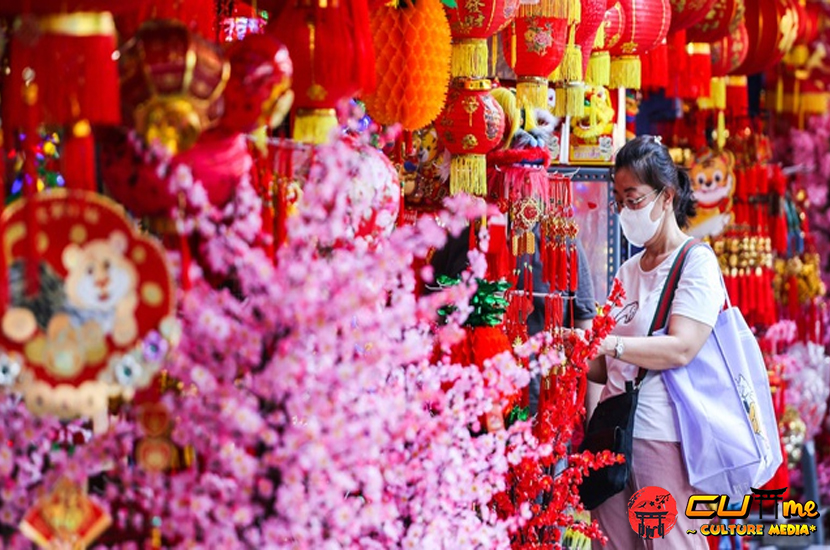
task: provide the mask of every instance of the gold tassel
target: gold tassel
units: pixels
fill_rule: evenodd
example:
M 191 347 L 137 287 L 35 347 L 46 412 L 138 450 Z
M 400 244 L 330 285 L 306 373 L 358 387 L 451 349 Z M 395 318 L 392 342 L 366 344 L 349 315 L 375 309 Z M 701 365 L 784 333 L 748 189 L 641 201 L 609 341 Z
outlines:
M 567 95 L 564 87 L 558 85 L 555 89 L 555 103 L 553 111 L 554 116 L 558 117 L 563 118 L 567 115 Z
M 543 17 L 565 19 L 569 18 L 569 2 L 578 0 L 540 0 L 539 2 L 531 4 L 520 4 L 519 9 L 519 17 Z
M 520 77 L 516 87 L 517 99 L 521 105 L 523 103 L 532 108 L 546 109 L 548 104 L 548 83 L 547 79 L 538 77 Z
M 599 27 L 596 34 L 593 45 L 593 50 L 602 50 L 604 47 L 606 39 L 605 24 L 604 21 Z
M 714 109 L 721 110 L 726 109 L 726 81 L 725 77 L 713 77 L 710 82 L 710 93 Z
M 454 155 L 451 160 L 450 173 L 450 193 L 453 195 L 463 192 L 472 195 L 483 196 L 487 194 L 486 165 L 486 155 L 471 154 L 473 155 Z
M 332 131 L 338 124 L 335 109 L 299 109 L 296 114 L 293 131 L 293 136 L 294 140 L 305 143 L 314 144 L 322 144 L 328 142 Z
M 616 57 L 611 60 L 610 87 L 614 89 L 623 88 L 637 90 L 641 89 L 641 62 L 639 57 L 635 55 L 623 55 L 625 56 Z
M 812 115 L 822 115 L 827 113 L 828 109 L 828 93 L 824 92 L 809 92 L 801 94 L 801 106 L 804 113 Z
M 491 39 L 491 50 L 490 54 L 491 58 L 490 65 L 490 76 L 496 77 L 497 71 L 497 66 L 499 43 L 499 34 L 494 34 Z
M 483 78 L 487 76 L 488 60 L 488 53 L 486 39 L 465 39 L 453 43 L 452 47 L 451 68 L 451 74 L 452 78 L 461 77 Z
M 585 76 L 585 80 L 589 85 L 607 87 L 610 83 L 610 74 L 611 60 L 609 52 L 605 51 L 592 52 L 589 61 L 587 71 Z
M 580 83 L 570 83 L 565 87 L 566 103 L 566 115 L 575 118 L 580 118 L 584 116 L 585 109 L 584 104 L 585 95 L 584 90 L 584 86 Z
M 567 5 L 568 14 L 568 18 L 569 24 L 577 24 L 581 22 L 581 0 L 568 0 Z
M 784 108 L 784 84 L 783 79 L 780 75 L 777 81 L 776 90 L 775 105 L 776 113 L 782 113 Z
M 723 110 L 719 110 L 717 118 L 716 141 L 718 151 L 723 150 L 726 144 L 727 136 L 726 126 L 725 119 L 725 114 Z
M 511 24 L 511 68 L 516 67 L 517 61 L 517 35 L 516 30 L 515 19 Z
M 576 26 L 572 26 L 569 33 L 569 39 L 565 51 L 562 63 L 560 65 L 560 75 L 562 80 L 571 82 L 574 81 L 582 81 L 582 60 L 581 47 L 575 44 L 575 32 Z

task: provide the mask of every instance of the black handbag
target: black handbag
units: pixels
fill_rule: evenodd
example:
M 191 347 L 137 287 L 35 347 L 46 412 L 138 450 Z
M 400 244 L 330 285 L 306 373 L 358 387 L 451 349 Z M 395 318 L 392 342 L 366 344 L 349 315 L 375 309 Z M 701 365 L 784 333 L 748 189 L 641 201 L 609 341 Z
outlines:
M 579 494 L 586 510 L 593 510 L 612 496 L 622 491 L 629 481 L 632 451 L 634 422 L 640 386 L 648 371 L 640 367 L 636 379 L 626 382 L 626 388 L 624 392 L 600 402 L 593 413 L 580 448 L 580 452 L 587 450 L 596 453 L 606 450 L 625 456 L 625 463 L 607 466 L 589 472 L 579 487 Z M 664 287 L 648 334 L 652 335 L 656 329 L 667 325 L 671 303 L 674 296 L 687 253 L 697 242 L 691 238 L 680 251 L 672 266 Z

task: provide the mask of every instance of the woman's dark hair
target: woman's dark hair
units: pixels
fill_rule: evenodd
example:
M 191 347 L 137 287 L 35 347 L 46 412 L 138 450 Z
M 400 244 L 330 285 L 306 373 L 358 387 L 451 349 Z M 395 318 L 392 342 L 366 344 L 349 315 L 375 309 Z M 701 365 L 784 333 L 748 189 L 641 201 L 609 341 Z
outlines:
M 689 218 L 694 217 L 696 213 L 696 201 L 694 197 L 690 178 L 686 170 L 676 165 L 672 159 L 668 150 L 656 137 L 643 135 L 639 136 L 625 144 L 616 154 L 615 171 L 626 169 L 640 182 L 656 190 L 661 191 L 666 188 L 671 188 L 674 192 L 673 206 L 676 220 L 680 229 L 688 226 Z

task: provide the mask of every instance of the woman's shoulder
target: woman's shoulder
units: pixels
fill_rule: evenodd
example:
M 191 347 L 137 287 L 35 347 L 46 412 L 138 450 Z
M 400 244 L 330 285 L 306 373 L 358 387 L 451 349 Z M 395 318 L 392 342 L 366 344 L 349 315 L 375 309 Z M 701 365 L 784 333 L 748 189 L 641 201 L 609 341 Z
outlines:
M 638 266 L 644 251 L 640 251 L 625 260 L 619 268 L 617 274 L 618 279 L 622 280 L 638 272 Z

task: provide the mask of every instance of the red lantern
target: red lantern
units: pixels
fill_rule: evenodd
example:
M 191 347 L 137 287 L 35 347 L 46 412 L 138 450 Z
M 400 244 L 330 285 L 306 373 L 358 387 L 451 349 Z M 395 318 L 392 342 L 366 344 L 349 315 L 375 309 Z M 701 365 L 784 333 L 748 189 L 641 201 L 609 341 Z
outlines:
M 672 15 L 671 26 L 669 32 L 671 33 L 689 28 L 703 20 L 711 10 L 716 0 L 671 0 L 672 10 Z
M 220 123 L 221 127 L 232 133 L 239 132 L 249 133 L 263 126 L 275 127 L 279 125 L 289 110 L 294 95 L 290 90 L 293 69 L 287 48 L 272 36 L 252 34 L 233 44 L 227 51 L 227 56 L 231 66 L 230 78 L 223 94 L 225 107 Z
M 337 126 L 335 108 L 342 99 L 353 97 L 360 91 L 371 92 L 375 86 L 375 62 L 366 0 L 339 2 L 292 0 L 266 30 L 288 46 L 294 66 L 300 68 L 294 75 L 295 113 L 293 135 L 296 140 L 313 143 L 322 143 L 328 140 L 331 130 Z
M 724 77 L 736 70 L 744 61 L 747 57 L 749 44 L 747 30 L 745 24 L 740 24 L 737 29 L 728 36 L 716 42 L 711 45 L 712 67 L 712 75 L 715 77 Z
M 623 29 L 625 25 L 625 14 L 620 3 L 616 2 L 613 6 L 606 11 L 603 17 L 603 22 L 598 32 L 597 39 L 602 38 L 602 46 L 593 49 L 586 74 L 586 81 L 589 85 L 606 87 L 610 85 L 610 57 L 609 50 L 618 44 L 622 38 Z
M 520 16 L 501 34 L 505 58 L 517 75 L 517 96 L 521 104 L 537 108 L 546 108 L 548 101 L 548 77 L 562 62 L 565 52 L 568 24 L 567 19 L 541 16 Z
M 131 123 L 148 144 L 157 141 L 173 154 L 186 150 L 196 142 L 201 132 L 215 123 L 221 112 L 221 95 L 230 73 L 230 67 L 218 46 L 192 33 L 181 23 L 170 20 L 145 22 L 133 38 L 122 47 L 120 59 L 123 119 Z
M 749 52 L 747 58 L 735 72 L 735 74 L 750 75 L 765 71 L 778 63 L 793 46 L 798 35 L 798 11 L 792 2 L 785 0 L 759 0 L 755 2 L 748 2 L 746 6 L 746 15 L 745 19 L 749 42 Z
M 445 8 L 450 25 L 453 41 L 451 75 L 457 77 L 484 78 L 488 72 L 488 53 L 486 40 L 506 27 L 517 14 L 519 0 L 460 0 L 455 8 Z
M 489 93 L 490 87 L 473 81 L 469 81 L 461 85 L 457 84 L 451 88 L 444 111 L 437 120 L 435 126 L 446 149 L 452 154 L 450 182 L 451 193 L 465 192 L 482 196 L 487 193 L 486 170 L 486 154 L 499 145 L 503 137 L 505 123 L 503 109 Z
M 576 44 L 580 47 L 582 56 L 582 68 L 584 76 L 588 74 L 588 67 L 591 56 L 595 46 L 601 48 L 605 40 L 605 31 L 600 31 L 605 18 L 606 6 L 606 0 L 582 0 L 581 9 L 581 20 L 577 28 L 575 38 Z
M 744 19 L 745 9 L 744 0 L 715 0 L 713 6 L 701 21 L 687 29 L 687 41 L 692 42 L 712 43 L 725 37 L 735 30 Z
M 671 21 L 671 8 L 669 0 L 622 0 L 621 4 L 626 16 L 626 23 L 623 29 L 621 40 L 610 52 L 612 57 L 611 88 L 628 88 L 639 89 L 641 85 L 641 66 L 639 55 L 646 53 L 658 45 L 666 38 Z

